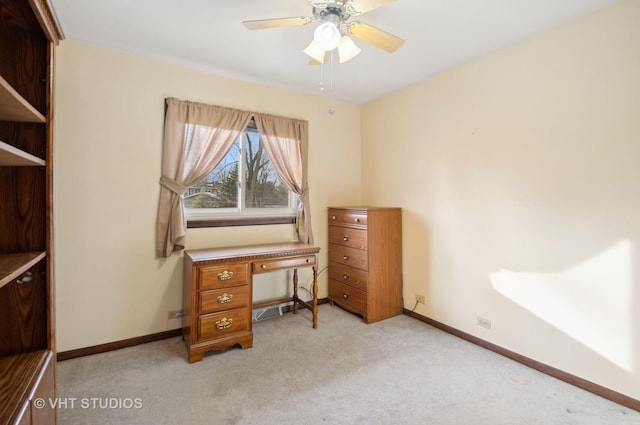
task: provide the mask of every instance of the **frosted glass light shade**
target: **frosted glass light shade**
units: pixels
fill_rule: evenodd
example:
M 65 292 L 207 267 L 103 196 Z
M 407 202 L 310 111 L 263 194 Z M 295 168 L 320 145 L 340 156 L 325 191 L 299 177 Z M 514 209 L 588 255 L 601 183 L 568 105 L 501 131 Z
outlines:
M 358 55 L 362 50 L 354 43 L 352 39 L 345 35 L 341 38 L 339 43 L 337 47 L 339 55 L 339 62 L 344 63 Z
M 302 51 L 315 60 L 320 63 L 324 63 L 325 55 L 326 51 L 313 39 L 310 44 Z
M 340 42 L 341 36 L 339 30 L 336 25 L 332 22 L 324 22 L 318 26 L 314 32 L 314 40 L 319 46 L 325 50 L 330 51 L 336 48 Z

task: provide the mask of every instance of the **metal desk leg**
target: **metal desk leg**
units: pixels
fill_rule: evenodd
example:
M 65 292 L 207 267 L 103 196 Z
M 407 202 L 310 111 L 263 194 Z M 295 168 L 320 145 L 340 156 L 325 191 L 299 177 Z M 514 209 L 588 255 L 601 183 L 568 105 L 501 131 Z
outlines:
M 298 278 L 297 269 L 294 269 L 293 276 L 293 313 L 297 315 L 298 309 Z
M 313 268 L 312 266 L 313 274 L 313 291 L 312 289 L 313 295 L 312 303 L 313 323 L 313 328 L 317 328 L 317 315 L 318 311 L 317 300 L 318 302 L 317 293 L 317 271 L 315 265 Z

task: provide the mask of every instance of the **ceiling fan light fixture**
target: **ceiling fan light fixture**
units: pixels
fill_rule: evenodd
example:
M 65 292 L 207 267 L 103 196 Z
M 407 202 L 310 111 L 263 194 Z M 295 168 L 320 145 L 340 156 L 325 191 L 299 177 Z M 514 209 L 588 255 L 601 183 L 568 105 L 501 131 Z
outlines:
M 339 62 L 342 63 L 346 62 L 352 59 L 360 53 L 361 49 L 355 44 L 351 38 L 345 35 L 341 38 L 339 43 L 337 47 L 339 55 Z
M 320 63 L 324 63 L 325 55 L 326 51 L 313 39 L 310 44 L 302 51 L 316 61 Z

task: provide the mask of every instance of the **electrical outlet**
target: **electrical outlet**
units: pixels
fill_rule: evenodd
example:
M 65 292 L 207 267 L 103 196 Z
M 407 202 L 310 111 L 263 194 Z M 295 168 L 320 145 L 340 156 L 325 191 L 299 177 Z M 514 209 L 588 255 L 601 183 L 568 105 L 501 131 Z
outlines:
M 423 304 L 425 304 L 425 297 L 424 295 L 416 294 L 416 302 Z
M 485 328 L 490 330 L 491 328 L 491 321 L 488 319 L 480 317 L 477 317 L 477 321 L 476 323 L 477 325 Z
M 175 319 L 182 317 L 184 313 L 182 310 L 178 310 L 174 311 L 169 311 L 168 314 L 168 320 Z

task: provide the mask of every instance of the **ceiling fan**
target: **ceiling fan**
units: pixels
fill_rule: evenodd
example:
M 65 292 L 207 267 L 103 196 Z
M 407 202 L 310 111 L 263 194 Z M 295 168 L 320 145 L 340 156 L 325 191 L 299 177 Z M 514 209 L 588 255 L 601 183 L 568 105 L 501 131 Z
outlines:
M 404 40 L 366 23 L 355 21 L 349 21 L 351 17 L 360 15 L 385 5 L 397 0 L 308 0 L 312 7 L 312 16 L 303 16 L 243 21 L 244 25 L 251 30 L 266 29 L 289 26 L 301 26 L 313 23 L 318 23 L 314 33 L 314 38 L 303 52 L 312 58 L 311 63 L 324 63 L 328 52 L 338 49 L 340 63 L 346 62 L 360 53 L 361 49 L 349 38 L 349 34 L 390 53 L 394 52 L 403 44 Z

